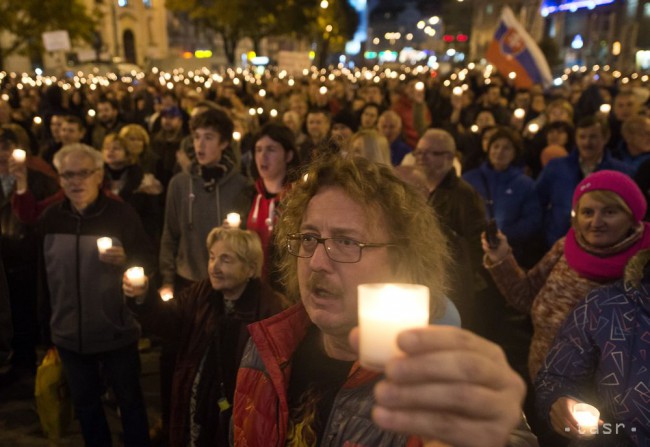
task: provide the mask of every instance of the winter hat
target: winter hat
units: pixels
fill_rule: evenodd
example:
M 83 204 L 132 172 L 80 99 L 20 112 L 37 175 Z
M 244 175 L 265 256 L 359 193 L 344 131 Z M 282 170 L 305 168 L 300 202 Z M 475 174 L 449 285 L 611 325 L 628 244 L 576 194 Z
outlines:
M 597 190 L 602 190 L 614 192 L 623 199 L 630 209 L 636 221 L 642 221 L 645 215 L 647 208 L 647 203 L 643 194 L 634 181 L 627 175 L 617 171 L 607 170 L 602 170 L 593 173 L 584 178 L 578 185 L 574 192 L 572 204 L 574 210 L 579 200 L 585 193 Z

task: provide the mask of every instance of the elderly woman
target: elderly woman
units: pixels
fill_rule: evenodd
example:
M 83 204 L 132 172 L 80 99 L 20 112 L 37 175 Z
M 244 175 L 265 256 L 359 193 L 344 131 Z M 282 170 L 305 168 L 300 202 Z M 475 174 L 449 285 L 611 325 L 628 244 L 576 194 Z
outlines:
M 589 175 L 577 186 L 573 196 L 572 227 L 532 269 L 525 273 L 517 264 L 504 234 L 498 233 L 499 245 L 495 248 L 490 248 L 483 234 L 483 248 L 486 254 L 485 264 L 502 293 L 509 303 L 522 312 L 531 314 L 534 328 L 528 363 L 530 377 L 534 380 L 560 327 L 575 305 L 593 289 L 621 278 L 627 261 L 640 250 L 650 246 L 650 233 L 642 221 L 646 208 L 646 202 L 640 190 L 627 175 L 613 171 L 603 170 Z
M 179 352 L 173 377 L 169 445 L 200 446 L 227 446 L 229 422 L 237 370 L 249 335 L 246 328 L 248 324 L 269 317 L 282 309 L 282 299 L 260 280 L 263 258 L 259 237 L 252 231 L 217 227 L 209 233 L 206 243 L 209 254 L 208 270 L 209 278 L 194 284 L 172 300 L 164 303 L 145 295 L 147 286 L 135 287 L 125 274 L 123 280 L 123 290 L 126 296 L 136 298 L 136 302 L 143 302 L 136 308 L 151 328 L 160 332 L 179 334 Z
M 580 427 L 572 411 L 575 404 L 585 401 L 597 407 L 604 423 L 592 445 L 623 446 L 647 446 L 650 439 L 650 426 L 647 422 L 648 394 L 650 375 L 646 353 L 650 348 L 650 340 L 647 336 L 650 331 L 650 250 L 643 250 L 630 260 L 626 268 L 624 280 L 592 292 L 576 306 L 561 328 L 538 375 L 536 382 L 537 406 L 539 413 L 556 432 L 563 436 L 578 440 L 593 437 L 591 431 Z M 644 222 L 647 234 L 649 224 Z
M 542 221 L 542 209 L 534 189 L 534 181 L 524 174 L 520 167 L 514 166 L 520 152 L 520 142 L 515 133 L 507 128 L 497 128 L 490 138 L 487 147 L 487 160 L 479 167 L 463 174 L 463 178 L 480 194 L 485 204 L 486 214 L 490 219 L 494 219 L 497 226 L 507 238 L 511 246 L 516 260 L 529 266 L 524 260 L 529 258 L 530 246 L 531 239 L 541 231 Z

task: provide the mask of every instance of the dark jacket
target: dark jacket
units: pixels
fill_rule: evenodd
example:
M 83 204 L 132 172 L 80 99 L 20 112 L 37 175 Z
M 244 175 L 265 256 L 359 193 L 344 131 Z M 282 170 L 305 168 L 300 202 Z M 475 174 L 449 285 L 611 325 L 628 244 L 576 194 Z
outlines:
M 38 238 L 34 231 L 33 225 L 29 225 L 20 221 L 12 209 L 12 200 L 13 194 L 5 195 L 0 187 L 0 227 L 3 239 L 2 254 L 8 275 L 25 274 L 30 276 L 35 274 L 35 267 L 38 256 Z M 57 192 L 59 188 L 56 180 L 41 172 L 28 168 L 28 190 L 36 200 L 42 200 Z
M 498 228 L 506 235 L 516 257 L 519 261 L 523 257 L 528 241 L 540 232 L 542 224 L 542 210 L 534 186 L 534 181 L 523 173 L 520 168 L 512 166 L 501 172 L 496 171 L 485 161 L 479 168 L 463 174 L 463 178 L 480 194 L 484 201 L 487 214 L 490 214 L 488 201 L 492 201 L 493 217 L 496 221 Z
M 172 383 L 170 430 L 170 446 L 187 446 L 192 389 L 200 365 L 211 343 L 218 342 L 217 358 L 213 359 L 219 366 L 215 368 L 210 367 L 211 360 L 206 359 L 201 374 L 202 380 L 206 378 L 217 383 L 202 387 L 204 395 L 197 398 L 197 414 L 202 400 L 210 401 L 206 412 L 197 415 L 202 423 L 201 445 L 220 446 L 227 435 L 229 418 L 224 419 L 216 403 L 221 395 L 209 396 L 210 391 L 219 391 L 218 382 L 223 381 L 227 398 L 232 404 L 237 370 L 249 335 L 246 325 L 278 313 L 282 308 L 282 298 L 258 279 L 251 279 L 241 297 L 236 301 L 233 315 L 225 315 L 223 294 L 212 288 L 209 279 L 194 284 L 170 302 L 162 302 L 156 297 L 140 306 L 138 311 L 146 328 L 162 335 L 177 334 L 179 345 L 178 355 Z M 224 372 L 220 378 L 219 370 Z
M 548 420 L 551 405 L 559 398 L 565 396 L 594 405 L 601 411 L 600 417 L 605 423 L 599 430 L 599 435 L 588 445 L 601 446 L 650 446 L 650 426 L 648 422 L 648 389 L 650 385 L 650 373 L 647 356 L 650 351 L 650 266 L 650 250 L 644 250 L 630 261 L 626 270 L 626 280 L 594 290 L 576 306 L 564 323 L 555 340 L 537 377 L 536 384 L 536 403 L 540 416 Z
M 129 205 L 109 198 L 101 192 L 96 201 L 80 214 L 72 206 L 68 199 L 53 205 L 44 212 L 38 223 L 38 231 L 42 238 L 41 264 L 40 273 L 41 278 L 40 313 L 46 336 L 50 336 L 46 329 L 51 329 L 51 341 L 56 345 L 75 352 L 84 354 L 104 352 L 121 348 L 137 341 L 140 335 L 140 327 L 124 301 L 121 288 L 122 275 L 127 266 L 140 265 L 150 275 L 154 264 L 153 253 L 149 240 L 135 211 Z M 100 262 L 96 239 L 101 237 L 111 237 L 114 245 L 123 245 L 127 258 L 127 264 L 122 267 Z

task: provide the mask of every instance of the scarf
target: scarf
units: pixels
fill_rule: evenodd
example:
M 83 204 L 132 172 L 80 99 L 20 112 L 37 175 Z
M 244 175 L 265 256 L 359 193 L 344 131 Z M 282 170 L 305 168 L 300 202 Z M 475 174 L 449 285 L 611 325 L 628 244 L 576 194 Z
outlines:
M 235 162 L 231 155 L 232 150 L 229 148 L 225 149 L 220 161 L 215 167 L 198 166 L 198 173 L 202 179 L 204 184 L 204 188 L 207 192 L 211 192 L 215 190 L 217 185 L 222 178 L 224 176 L 234 168 Z
M 599 282 L 606 282 L 622 278 L 627 262 L 640 250 L 650 247 L 650 222 L 640 222 L 624 240 L 610 247 L 602 248 L 593 247 L 585 241 L 583 237 L 572 228 L 568 232 L 565 241 L 564 254 L 568 264 L 580 277 Z

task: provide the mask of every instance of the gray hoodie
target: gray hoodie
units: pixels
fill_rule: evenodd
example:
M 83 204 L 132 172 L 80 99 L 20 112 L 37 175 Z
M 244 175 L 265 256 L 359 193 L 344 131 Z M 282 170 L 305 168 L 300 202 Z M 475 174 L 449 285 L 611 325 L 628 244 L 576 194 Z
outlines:
M 231 169 L 220 178 L 214 190 L 209 192 L 204 187 L 204 182 L 198 173 L 198 166 L 193 165 L 190 173 L 180 172 L 171 179 L 167 192 L 164 223 L 160 253 L 160 271 L 163 284 L 174 284 L 174 276 L 178 275 L 188 280 L 197 281 L 207 278 L 208 253 L 206 247 L 206 237 L 213 228 L 221 225 L 228 213 L 235 212 L 241 214 L 242 222 L 246 222 L 247 214 L 251 206 L 254 192 L 252 183 L 235 169 Z

